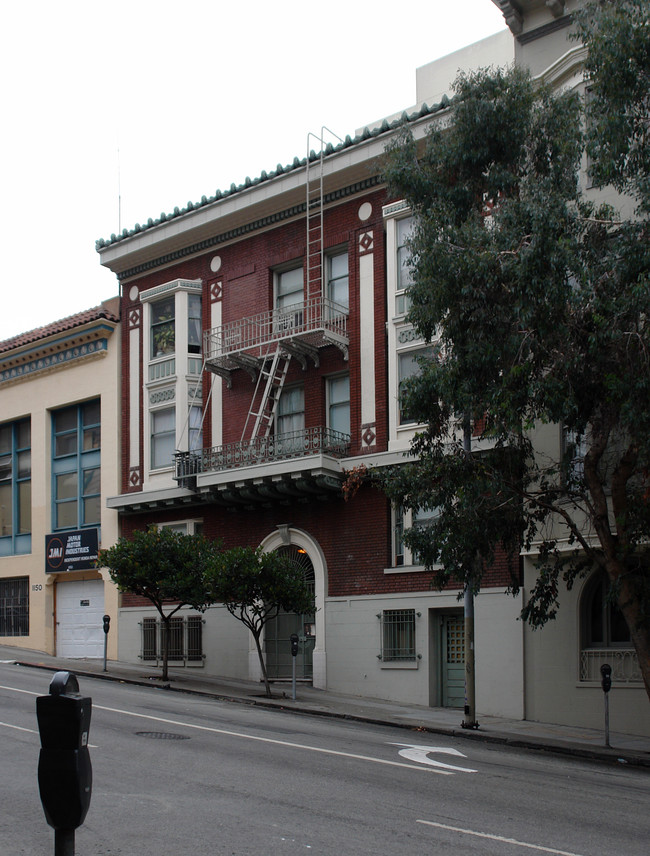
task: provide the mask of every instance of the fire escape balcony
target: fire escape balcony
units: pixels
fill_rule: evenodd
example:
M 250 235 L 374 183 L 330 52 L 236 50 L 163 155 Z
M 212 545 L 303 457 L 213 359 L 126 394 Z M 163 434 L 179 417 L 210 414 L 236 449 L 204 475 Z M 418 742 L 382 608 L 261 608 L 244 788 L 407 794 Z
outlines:
M 304 302 L 267 311 L 228 323 L 204 333 L 204 355 L 206 368 L 224 378 L 230 386 L 231 373 L 238 369 L 244 369 L 254 377 L 273 346 L 280 346 L 305 365 L 308 357 L 318 366 L 318 350 L 329 345 L 334 345 L 340 349 L 347 361 L 349 343 L 347 327 L 348 313 L 347 308 L 319 295 Z
M 231 506 L 258 504 L 297 498 L 325 498 L 339 492 L 344 475 L 340 460 L 349 453 L 350 436 L 320 425 L 301 430 L 187 452 L 175 452 L 175 478 L 180 486 L 191 489 L 208 501 Z

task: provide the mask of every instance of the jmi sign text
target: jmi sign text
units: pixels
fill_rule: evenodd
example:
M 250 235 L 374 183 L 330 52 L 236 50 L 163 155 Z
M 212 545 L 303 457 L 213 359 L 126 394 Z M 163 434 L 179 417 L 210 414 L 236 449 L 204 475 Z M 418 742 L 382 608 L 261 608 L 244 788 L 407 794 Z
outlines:
M 64 572 L 93 569 L 98 557 L 98 532 L 96 528 L 47 535 L 45 544 L 46 564 L 45 573 Z

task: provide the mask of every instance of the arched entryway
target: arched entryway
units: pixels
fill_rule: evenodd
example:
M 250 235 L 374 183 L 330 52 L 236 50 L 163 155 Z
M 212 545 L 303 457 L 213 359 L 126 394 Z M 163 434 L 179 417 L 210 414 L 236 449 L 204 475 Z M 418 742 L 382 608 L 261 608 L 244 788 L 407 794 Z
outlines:
M 296 679 L 312 681 L 313 677 L 313 652 L 315 644 L 315 613 L 298 615 L 299 614 L 283 612 L 266 624 L 264 642 L 264 649 L 268 677 L 272 680 L 291 679 L 293 672 L 293 658 L 291 654 L 290 636 L 297 633 L 299 641 L 296 662 Z M 286 555 L 302 570 L 306 581 L 313 593 L 315 589 L 315 577 L 314 568 L 309 556 L 304 548 L 292 544 L 279 547 L 277 552 Z
M 288 630 L 286 626 L 275 629 L 266 626 L 263 643 L 265 652 L 267 640 L 277 639 L 279 644 L 285 644 L 291 657 L 288 639 L 292 632 L 297 632 L 300 637 L 305 636 L 305 650 L 312 676 L 312 682 L 315 687 L 327 688 L 326 663 L 325 597 L 327 589 L 327 569 L 324 555 L 317 541 L 304 531 L 285 525 L 278 525 L 276 530 L 268 535 L 260 544 L 263 551 L 289 550 L 313 580 L 316 610 L 314 615 L 305 617 L 295 616 L 290 617 L 296 622 L 296 630 Z M 256 667 L 257 654 L 251 650 L 251 678 L 256 674 Z M 304 624 L 311 624 L 306 634 Z M 286 643 L 280 642 L 286 636 Z M 288 666 L 292 665 L 289 659 Z

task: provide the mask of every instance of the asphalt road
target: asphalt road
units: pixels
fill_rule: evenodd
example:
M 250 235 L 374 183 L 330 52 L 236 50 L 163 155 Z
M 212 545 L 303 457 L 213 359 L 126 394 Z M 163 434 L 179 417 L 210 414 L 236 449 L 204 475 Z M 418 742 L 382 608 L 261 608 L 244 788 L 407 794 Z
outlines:
M 92 697 L 93 709 L 89 739 L 94 779 L 91 806 L 85 823 L 76 833 L 76 856 L 195 856 L 225 854 L 240 856 L 329 856 L 439 854 L 475 856 L 529 856 L 536 853 L 563 856 L 646 856 L 650 839 L 650 776 L 646 770 L 563 759 L 413 731 L 281 712 L 158 690 L 85 678 L 79 680 L 82 694 Z M 51 673 L 0 663 L 0 738 L 3 757 L 0 778 L 0 854 L 53 854 L 55 833 L 46 824 L 39 798 L 36 774 L 40 744 L 35 713 L 35 697 L 48 692 Z

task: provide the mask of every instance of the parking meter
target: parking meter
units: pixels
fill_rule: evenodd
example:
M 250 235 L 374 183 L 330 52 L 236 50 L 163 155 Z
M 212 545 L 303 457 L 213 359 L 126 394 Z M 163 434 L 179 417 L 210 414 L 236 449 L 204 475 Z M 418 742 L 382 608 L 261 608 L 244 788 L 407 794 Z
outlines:
M 110 616 L 106 614 L 103 617 L 103 629 L 105 634 L 108 634 L 110 627 Z
M 295 658 L 298 654 L 298 645 L 299 639 L 298 635 L 294 633 L 290 635 L 291 649 L 291 655 Z
M 76 675 L 66 671 L 58 671 L 50 682 L 49 695 L 37 697 L 36 710 L 41 742 L 38 769 L 39 791 L 47 822 L 56 831 L 72 832 L 84 822 L 89 807 L 92 788 L 92 771 L 88 748 L 88 737 L 91 714 L 91 699 L 80 696 Z
M 607 693 L 610 691 L 612 684 L 611 676 L 612 670 L 611 666 L 608 664 L 602 664 L 600 668 L 601 676 L 601 685 L 604 692 Z

